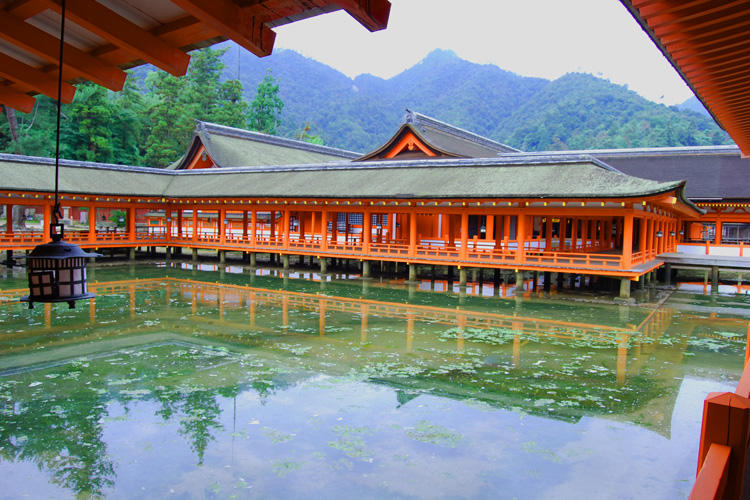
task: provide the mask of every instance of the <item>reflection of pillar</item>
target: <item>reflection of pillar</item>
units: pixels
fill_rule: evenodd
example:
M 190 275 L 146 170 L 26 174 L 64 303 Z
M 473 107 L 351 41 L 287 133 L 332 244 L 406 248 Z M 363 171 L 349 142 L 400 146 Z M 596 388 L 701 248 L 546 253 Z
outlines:
M 256 324 L 256 292 L 250 292 L 250 302 L 249 307 L 250 305 L 250 324 L 251 328 L 255 328 Z
M 363 344 L 367 342 L 368 316 L 369 316 L 369 305 L 363 302 L 360 307 L 361 311 L 361 331 L 360 342 Z
M 282 295 L 282 328 L 288 328 L 289 324 L 289 297 L 286 295 Z
M 95 299 L 91 298 L 93 299 L 89 299 L 89 321 L 92 326 L 96 323 L 96 308 Z
M 513 362 L 514 368 L 520 368 L 520 356 L 521 346 L 520 335 L 516 334 L 513 341 Z
M 457 353 L 463 353 L 464 349 L 464 336 L 466 325 L 467 320 L 466 315 L 462 314 L 458 316 L 458 321 L 457 344 Z
M 407 313 L 407 333 L 406 352 L 410 354 L 413 350 L 413 344 L 414 322 L 414 314 L 410 312 L 411 313 Z
M 193 315 L 197 315 L 197 291 L 194 287 L 192 291 L 191 311 Z
M 51 328 L 51 318 L 52 304 L 50 303 L 45 303 L 44 306 L 44 314 L 45 328 L 48 328 L 47 329 Z
M 224 310 L 225 298 L 224 300 L 225 291 L 223 288 L 219 288 L 218 291 L 218 298 L 217 296 L 219 315 L 219 320 L 220 322 L 224 321 Z
M 136 285 L 133 284 L 129 285 L 129 300 L 130 318 L 133 319 L 135 318 L 136 307 L 135 292 L 135 286 Z
M 325 321 L 326 307 L 326 302 L 321 299 L 319 309 L 320 313 L 319 322 L 319 334 L 321 337 L 325 336 L 325 327 L 326 319 Z
M 627 360 L 627 352 L 628 334 L 620 333 L 618 341 L 617 370 L 616 378 L 618 384 L 624 384 L 626 376 Z

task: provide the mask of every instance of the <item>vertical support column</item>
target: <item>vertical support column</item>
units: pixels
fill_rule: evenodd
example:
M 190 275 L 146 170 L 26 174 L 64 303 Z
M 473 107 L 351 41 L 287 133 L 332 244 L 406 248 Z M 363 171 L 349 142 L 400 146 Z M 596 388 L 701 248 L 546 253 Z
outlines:
M 177 237 L 181 240 L 184 234 L 183 227 L 183 213 L 182 209 L 178 209 L 177 212 Z
M 461 241 L 461 246 L 459 254 L 461 260 L 466 260 L 468 257 L 468 224 L 469 218 L 468 213 L 462 211 L 461 216 L 461 227 L 460 231 Z
M 633 243 L 634 221 L 634 216 L 632 211 L 629 211 L 624 217 L 624 226 L 622 232 L 623 241 L 622 246 L 621 266 L 625 269 L 630 269 L 632 266 L 632 251 Z
M 416 283 L 417 281 L 417 265 L 415 264 L 409 264 L 408 269 L 408 282 L 412 283 Z
M 248 237 L 248 215 L 247 210 L 243 210 L 242 225 L 242 235 L 243 241 L 247 241 Z
M 527 225 L 526 222 L 527 216 L 523 214 L 520 210 L 517 219 L 517 239 L 518 251 L 516 259 L 516 263 L 525 263 L 525 245 Z
M 91 245 L 95 244 L 96 240 L 96 208 L 94 204 L 89 206 L 88 231 L 88 241 Z M 8 221 L 7 227 L 11 227 L 11 223 Z
M 197 242 L 198 232 L 198 210 L 196 205 L 194 204 L 192 208 L 192 239 L 191 237 L 193 243 Z M 198 260 L 195 258 L 197 255 L 196 250 L 194 250 L 194 260 Z
M 626 277 L 622 277 L 620 281 L 620 292 L 619 297 L 622 299 L 630 299 L 630 280 Z
M 486 230 L 485 237 L 486 240 L 495 240 L 495 215 L 486 215 L 486 222 L 485 226 Z
M 48 231 L 49 225 L 52 221 L 52 207 L 49 203 L 43 204 L 43 213 L 42 236 L 42 241 L 45 243 L 50 242 L 51 238 Z M 12 227 L 12 215 L 11 219 L 9 227 Z M 8 224 L 6 218 L 6 226 Z M 12 210 L 10 213 L 12 214 Z
M 516 270 L 516 284 L 515 288 L 516 292 L 520 292 L 524 291 L 524 276 L 523 271 Z
M 717 218 L 715 226 L 715 235 L 714 244 L 716 245 L 720 245 L 722 241 L 723 225 L 723 221 L 719 218 Z
M 559 252 L 567 252 L 567 243 L 568 231 L 567 227 L 568 217 L 560 217 L 559 242 L 560 240 L 559 247 Z
M 545 222 L 545 252 L 552 252 L 552 230 L 553 228 L 552 217 L 548 215 Z
M 287 208 L 283 210 L 282 225 L 283 223 L 282 232 L 282 244 L 284 249 L 287 250 L 289 249 L 290 233 L 290 209 Z
M 646 247 L 646 251 L 649 256 L 649 260 L 653 258 L 654 254 L 654 241 L 655 233 L 654 222 L 652 218 L 644 219 L 647 228 Z
M 371 262 L 366 260 L 365 259 L 362 263 L 362 277 L 363 279 L 367 279 L 371 278 Z
M 13 234 L 13 204 L 5 204 L 6 220 L 6 234 Z M 44 233 L 44 227 L 50 223 L 46 218 L 42 225 L 43 231 Z
M 589 228 L 590 220 L 584 218 L 581 222 L 581 235 L 582 247 L 584 252 L 588 252 L 588 246 Z
M 323 208 L 321 212 L 321 250 L 326 251 L 328 247 L 328 232 L 327 228 L 328 224 L 328 217 L 329 217 L 327 209 Z
M 219 243 L 223 245 L 226 243 L 226 229 L 224 221 L 226 217 L 226 210 L 223 206 L 218 209 L 217 231 L 219 239 Z
M 251 210 L 250 234 L 250 245 L 254 247 L 257 245 L 257 209 L 255 204 Z
M 578 233 L 578 229 L 579 219 L 574 217 L 571 220 L 571 252 L 577 252 Z
M 368 254 L 370 250 L 372 231 L 372 213 L 368 210 L 363 211 L 363 222 L 362 245 L 362 249 L 363 253 Z
M 135 203 L 131 203 L 127 210 L 127 220 L 128 240 L 134 243 L 136 240 L 136 208 Z
M 467 270 L 465 267 L 461 266 L 460 268 L 459 266 L 459 287 L 461 287 L 465 288 L 467 285 Z
M 409 257 L 412 258 L 416 257 L 417 241 L 417 218 L 416 211 L 411 211 L 409 214 Z

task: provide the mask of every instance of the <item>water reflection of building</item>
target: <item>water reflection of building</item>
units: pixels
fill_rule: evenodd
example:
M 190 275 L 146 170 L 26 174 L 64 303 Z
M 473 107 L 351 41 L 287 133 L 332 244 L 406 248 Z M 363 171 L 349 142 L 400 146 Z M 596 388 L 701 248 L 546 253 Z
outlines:
M 6 370 L 51 363 L 83 355 L 95 356 L 100 348 L 107 351 L 151 345 L 161 342 L 186 342 L 212 348 L 218 346 L 240 353 L 263 347 L 282 357 L 293 344 L 305 353 L 305 368 L 324 372 L 358 370 L 374 360 L 373 355 L 397 355 L 400 365 L 370 373 L 370 377 L 413 394 L 426 386 L 440 386 L 439 392 L 452 397 L 474 397 L 500 408 L 512 403 L 534 413 L 577 419 L 589 412 L 618 414 L 628 419 L 633 411 L 642 411 L 645 421 L 664 434 L 669 432 L 669 406 L 677 393 L 668 389 L 680 375 L 677 367 L 686 347 L 685 338 L 670 338 L 667 346 L 660 339 L 671 326 L 673 311 L 661 308 L 648 315 L 623 315 L 622 326 L 596 322 L 597 316 L 610 322 L 613 314 L 595 314 L 591 323 L 544 318 L 531 302 L 525 306 L 531 315 L 524 315 L 523 308 L 506 314 L 463 308 L 385 302 L 364 298 L 328 297 L 312 293 L 280 291 L 236 285 L 226 285 L 172 278 L 158 278 L 94 284 L 99 299 L 77 315 L 74 330 L 68 320 L 51 317 L 49 306 L 43 315 L 43 324 L 31 329 L 19 327 L 28 321 L 23 316 L 10 313 L 4 321 L 12 332 L 4 340 L 0 368 Z M 569 407 L 538 408 L 523 401 L 543 399 L 545 384 L 556 384 L 556 398 L 571 402 Z M 595 401 L 592 391 L 601 391 L 603 386 L 622 393 L 619 401 Z M 328 348 L 341 349 L 340 366 L 328 367 L 321 354 Z M 368 354 L 348 352 L 349 346 L 364 347 Z M 583 348 L 588 352 L 586 361 L 575 361 Z M 672 363 L 666 371 L 659 365 L 667 356 Z

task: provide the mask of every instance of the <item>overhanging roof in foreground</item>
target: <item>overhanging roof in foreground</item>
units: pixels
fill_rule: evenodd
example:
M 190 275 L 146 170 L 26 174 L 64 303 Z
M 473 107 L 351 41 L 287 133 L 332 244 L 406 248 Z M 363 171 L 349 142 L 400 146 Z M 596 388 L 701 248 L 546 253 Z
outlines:
M 61 161 L 60 176 L 60 192 L 112 196 L 182 198 L 260 198 L 408 200 L 433 199 L 591 199 L 637 198 L 674 193 L 689 211 L 696 209 L 684 196 L 684 181 L 659 182 L 628 176 L 587 155 L 510 155 L 501 159 L 469 159 L 386 161 L 342 164 L 321 164 L 269 167 L 252 167 L 183 171 L 174 171 L 68 161 Z M 3 154 L 0 158 L 0 189 L 8 191 L 35 192 L 54 192 L 54 160 Z
M 89 80 L 114 91 L 122 90 L 126 75 L 123 70 L 147 62 L 176 76 L 185 75 L 190 57 L 185 52 L 229 39 L 258 56 L 270 55 L 275 39 L 275 27 L 338 10 L 344 10 L 371 32 L 386 28 L 390 12 L 390 2 L 386 0 L 276 0 L 272 1 L 214 0 L 66 0 L 65 50 L 63 72 L 63 102 L 70 102 L 75 92 L 72 83 Z M 32 95 L 40 93 L 56 99 L 61 11 L 61 0 L 0 0 L 0 103 L 25 112 L 31 112 L 34 102 Z
M 718 122 L 730 135 L 741 149 L 744 156 L 750 156 L 750 37 L 750 0 L 621 0 L 622 4 L 626 7 Z

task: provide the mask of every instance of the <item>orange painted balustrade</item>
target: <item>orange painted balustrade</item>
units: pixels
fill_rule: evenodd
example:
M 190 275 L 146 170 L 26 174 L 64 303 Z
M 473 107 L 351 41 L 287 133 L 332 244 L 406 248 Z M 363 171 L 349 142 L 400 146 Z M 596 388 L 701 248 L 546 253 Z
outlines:
M 747 364 L 750 359 L 750 326 L 748 332 L 748 343 L 745 356 L 745 369 L 734 393 L 710 393 L 705 400 L 698 463 L 698 472 L 695 484 L 689 498 L 695 500 L 711 500 L 715 499 L 730 500 L 748 498 L 750 491 L 750 481 L 746 474 L 748 464 L 748 440 L 750 436 L 750 369 Z

